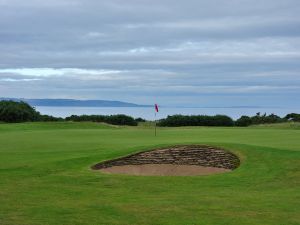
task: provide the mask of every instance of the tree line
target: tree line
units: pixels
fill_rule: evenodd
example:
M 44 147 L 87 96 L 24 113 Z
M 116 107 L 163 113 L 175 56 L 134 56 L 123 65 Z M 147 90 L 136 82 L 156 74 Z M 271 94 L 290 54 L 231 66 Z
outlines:
M 123 114 L 119 114 L 117 115 L 79 115 L 81 116 L 73 115 L 64 119 L 67 121 L 71 121 L 80 122 L 85 121 L 98 122 L 102 122 L 115 125 L 122 125 L 137 126 L 138 124 L 138 122 L 133 118 L 129 116 Z
M 241 126 L 239 127 L 262 124 L 279 123 L 291 121 L 300 122 L 300 114 L 294 113 L 289 114 L 282 118 L 274 114 L 267 115 L 265 112 L 265 114 L 257 113 L 256 115 L 251 117 L 247 116 L 242 116 L 235 121 L 231 118 L 225 115 L 217 115 L 213 116 L 201 115 L 192 115 L 188 116 L 184 115 L 178 115 L 168 116 L 167 118 L 159 120 L 157 126 L 166 126 L 170 127 L 181 126 Z
M 189 126 L 232 126 L 235 124 L 234 123 L 233 119 L 227 116 L 223 115 L 210 116 L 204 115 L 193 115 L 189 116 L 185 115 L 171 115 L 173 116 L 168 116 L 167 118 L 159 120 L 157 124 L 159 126 L 168 127 Z
M 8 101 L 4 100 L 0 102 L 0 121 L 11 123 L 35 121 L 69 121 L 80 122 L 85 121 L 98 122 L 102 122 L 115 125 L 122 125 L 137 126 L 139 122 L 146 122 L 143 118 L 134 119 L 133 117 L 121 114 L 117 115 L 79 115 L 81 116 L 74 115 L 64 118 L 57 117 L 46 115 L 42 115 L 26 102 Z M 254 116 L 242 116 L 238 119 L 234 121 L 231 117 L 224 115 L 217 115 L 213 116 L 203 115 L 176 115 L 168 116 L 167 118 L 159 120 L 157 124 L 159 126 L 165 127 L 188 126 L 247 126 L 261 124 L 265 124 L 287 122 L 289 121 L 300 122 L 300 114 L 294 113 L 287 114 L 284 118 L 270 113 L 270 115 L 258 113 Z
M 121 115 L 108 115 L 110 116 L 102 115 L 85 115 L 77 116 L 73 115 L 64 119 L 63 118 L 40 114 L 36 109 L 25 102 L 19 101 L 21 102 L 2 100 L 4 101 L 0 101 L 0 121 L 10 123 L 26 122 L 43 121 L 47 122 L 54 121 L 83 121 L 102 122 L 109 123 L 107 124 L 122 125 L 137 126 L 138 122 L 142 118 L 138 118 L 137 121 L 133 118 L 129 116 L 120 114 Z

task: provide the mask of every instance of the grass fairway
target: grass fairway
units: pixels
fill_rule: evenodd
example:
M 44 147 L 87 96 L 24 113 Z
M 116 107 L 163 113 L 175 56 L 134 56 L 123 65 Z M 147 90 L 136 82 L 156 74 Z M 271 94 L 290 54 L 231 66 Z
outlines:
M 190 225 L 194 224 L 213 225 L 245 224 L 280 225 L 300 224 L 300 126 L 253 127 L 245 128 L 159 128 L 157 137 L 154 137 L 152 128 L 146 127 L 117 127 L 92 123 L 28 123 L 24 124 L 0 124 L 0 225 L 74 225 L 85 224 L 89 225 L 110 224 L 179 224 Z M 100 161 L 114 158 L 138 151 L 175 144 L 208 144 L 229 149 L 241 157 L 242 165 L 233 172 L 215 175 L 194 177 L 144 177 L 120 175 L 109 175 L 90 170 L 90 166 Z

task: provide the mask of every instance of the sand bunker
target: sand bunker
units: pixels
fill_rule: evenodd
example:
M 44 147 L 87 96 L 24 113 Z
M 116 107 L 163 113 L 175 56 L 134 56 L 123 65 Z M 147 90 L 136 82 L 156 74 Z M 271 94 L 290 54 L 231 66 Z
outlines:
M 100 170 L 105 173 L 116 174 L 142 175 L 149 176 L 187 176 L 206 175 L 218 173 L 222 173 L 227 172 L 232 170 L 227 169 L 212 167 L 207 167 L 192 165 L 184 165 L 162 164 L 143 164 L 141 165 L 133 165 L 115 166 L 102 169 Z
M 99 163 L 93 166 L 92 168 L 107 173 L 154 176 L 189 176 L 204 175 L 228 172 L 238 167 L 240 163 L 239 158 L 235 155 L 222 149 L 208 146 L 196 145 L 187 145 L 183 146 L 175 146 L 167 148 L 162 148 L 134 154 L 120 158 Z

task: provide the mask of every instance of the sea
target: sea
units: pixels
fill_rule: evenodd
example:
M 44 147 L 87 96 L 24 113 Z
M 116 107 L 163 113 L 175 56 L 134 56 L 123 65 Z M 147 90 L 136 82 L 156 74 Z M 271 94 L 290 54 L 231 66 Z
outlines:
M 135 118 L 141 117 L 147 120 L 152 120 L 165 118 L 169 115 L 181 114 L 184 115 L 215 115 L 220 114 L 229 116 L 234 119 L 236 119 L 243 115 L 254 116 L 257 112 L 270 114 L 273 113 L 280 116 L 284 116 L 289 113 L 300 113 L 300 108 L 281 108 L 277 107 L 271 108 L 253 107 L 229 107 L 225 108 L 219 107 L 211 107 L 213 108 L 205 107 L 204 108 L 198 107 L 160 107 L 159 112 L 155 113 L 154 107 L 88 107 L 64 107 L 42 106 L 38 106 L 34 108 L 36 108 L 40 113 L 64 118 L 73 115 L 106 115 L 125 114 L 131 116 Z

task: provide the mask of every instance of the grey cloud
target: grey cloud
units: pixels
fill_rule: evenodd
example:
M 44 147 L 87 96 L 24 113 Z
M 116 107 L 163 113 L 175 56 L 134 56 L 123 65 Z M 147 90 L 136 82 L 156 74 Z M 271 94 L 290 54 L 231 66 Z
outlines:
M 55 0 L 51 1 L 33 0 L 24 1 L 18 0 L 0 0 L 0 95 L 11 97 L 31 97 L 35 95 L 43 97 L 105 98 L 150 103 L 158 95 L 163 102 L 180 102 L 184 104 L 199 98 L 200 94 L 218 102 L 224 102 L 213 97 L 218 96 L 229 104 L 230 98 L 221 97 L 231 95 L 231 99 L 238 99 L 242 102 L 254 95 L 260 95 L 266 104 L 271 99 L 262 97 L 268 94 L 276 95 L 278 100 L 285 104 L 299 101 L 300 71 L 299 63 L 300 55 L 300 3 L 296 0 L 263 0 L 259 1 L 245 0 L 201 0 L 176 1 L 170 0 L 157 1 L 137 0 L 84 1 L 80 0 Z M 23 75 L 26 68 L 28 74 Z M 50 70 L 55 74 L 47 74 Z

